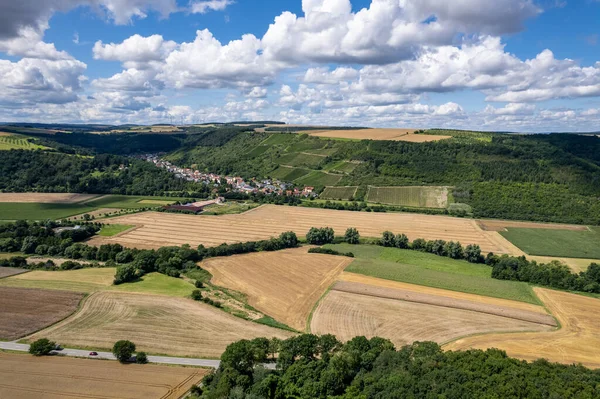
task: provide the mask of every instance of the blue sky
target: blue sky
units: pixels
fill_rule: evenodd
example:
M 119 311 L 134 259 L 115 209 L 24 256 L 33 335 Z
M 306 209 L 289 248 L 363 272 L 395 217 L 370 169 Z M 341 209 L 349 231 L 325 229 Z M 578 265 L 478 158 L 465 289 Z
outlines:
M 234 120 L 282 120 L 292 123 L 402 127 L 448 127 L 493 130 L 532 131 L 600 131 L 600 0 L 465 0 L 453 3 L 446 0 L 235 0 L 44 0 L 24 0 L 9 6 L 0 4 L 0 106 L 0 121 L 104 123 L 191 123 Z

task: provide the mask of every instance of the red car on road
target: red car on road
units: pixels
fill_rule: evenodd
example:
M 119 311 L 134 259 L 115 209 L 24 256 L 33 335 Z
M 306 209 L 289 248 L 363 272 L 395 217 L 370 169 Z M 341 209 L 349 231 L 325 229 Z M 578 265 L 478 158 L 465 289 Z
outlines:
M 98 356 L 98 353 L 96 352 L 91 352 L 90 351 L 89 356 Z

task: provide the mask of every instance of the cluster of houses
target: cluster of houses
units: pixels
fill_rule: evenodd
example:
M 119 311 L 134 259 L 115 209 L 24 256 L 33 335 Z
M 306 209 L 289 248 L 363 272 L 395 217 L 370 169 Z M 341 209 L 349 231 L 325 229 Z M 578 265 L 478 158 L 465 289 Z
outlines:
M 141 159 L 154 163 L 157 167 L 165 169 L 172 173 L 177 177 L 191 182 L 202 183 L 216 187 L 226 185 L 229 190 L 248 194 L 257 193 L 302 197 L 317 197 L 313 187 L 306 186 L 301 189 L 292 185 L 276 179 L 258 179 L 254 178 L 247 182 L 241 177 L 223 176 L 217 174 L 200 172 L 200 171 L 188 168 L 182 168 L 174 165 L 170 162 L 160 158 L 158 154 L 146 154 L 141 156 Z

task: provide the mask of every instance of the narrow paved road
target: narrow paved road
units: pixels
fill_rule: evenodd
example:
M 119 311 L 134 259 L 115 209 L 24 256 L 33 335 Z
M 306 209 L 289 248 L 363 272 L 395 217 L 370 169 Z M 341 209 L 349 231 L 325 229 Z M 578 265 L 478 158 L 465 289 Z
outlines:
M 219 368 L 220 360 L 184 358 L 157 356 L 148 356 L 148 361 L 151 363 L 191 366 Z M 69 349 L 66 348 L 59 351 L 55 351 L 55 353 L 66 356 L 100 359 L 117 360 L 111 352 L 97 352 L 98 356 L 89 356 L 90 351 L 85 350 Z M 29 350 L 29 345 L 12 342 L 0 342 L 0 349 L 28 352 Z

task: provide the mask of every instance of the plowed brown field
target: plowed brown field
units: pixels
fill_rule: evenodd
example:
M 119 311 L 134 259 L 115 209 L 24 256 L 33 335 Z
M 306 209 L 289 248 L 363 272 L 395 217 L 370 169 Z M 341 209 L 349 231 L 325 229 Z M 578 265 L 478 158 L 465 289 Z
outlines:
M 586 297 L 579 295 L 539 288 L 534 288 L 535 292 L 561 324 L 562 328 L 558 331 L 537 333 L 501 334 L 494 334 L 469 337 L 460 339 L 445 346 L 447 350 L 462 350 L 472 348 L 486 349 L 492 347 L 504 350 L 511 356 L 527 360 L 534 360 L 540 358 L 545 358 L 551 361 L 568 364 L 579 363 L 591 368 L 600 368 L 600 299 Z
M 99 196 L 92 194 L 83 194 L 61 193 L 0 193 L 0 203 L 66 203 L 68 204 L 86 201 Z
M 306 248 L 299 248 L 284 251 L 259 253 L 210 259 L 202 263 L 201 267 L 209 271 L 213 276 L 212 282 L 217 285 L 238 291 L 247 295 L 249 304 L 266 314 L 298 330 L 304 330 L 309 315 L 314 306 L 322 295 L 346 266 L 350 264 L 352 258 L 319 254 L 308 254 Z
M 241 339 L 250 339 L 258 337 L 269 337 L 288 338 L 292 333 L 243 320 L 210 306 L 187 299 L 152 295 L 109 292 L 99 292 L 89 296 L 78 312 L 68 319 L 30 337 L 30 341 L 44 337 L 70 347 L 90 347 L 109 350 L 117 340 L 126 339 L 135 342 L 138 350 L 153 353 L 179 356 L 218 357 L 222 354 L 228 344 Z
M 333 138 L 381 140 L 403 141 L 416 142 L 426 142 L 437 141 L 451 138 L 451 136 L 413 134 L 417 129 L 410 129 L 374 128 L 372 129 L 338 130 L 303 131 L 300 133 L 307 133 L 312 136 Z
M 0 353 L 0 398 L 27 399 L 31 398 L 58 399 L 67 397 L 76 398 L 84 398 L 177 399 L 181 397 L 195 384 L 199 382 L 208 370 L 196 368 L 173 367 L 153 365 L 124 365 L 111 361 L 86 360 L 53 356 L 40 358 L 24 355 Z
M 379 237 L 384 230 L 407 234 L 410 238 L 441 239 L 459 241 L 463 244 L 479 244 L 484 252 L 508 253 L 517 255 L 523 253 L 496 232 L 484 232 L 474 220 L 441 216 L 406 213 L 371 213 L 270 205 L 266 205 L 238 215 L 202 216 L 149 212 L 108 219 L 104 223 L 110 223 L 141 226 L 116 238 L 95 238 L 89 242 L 95 245 L 106 243 L 119 243 L 126 246 L 141 248 L 157 248 L 167 245 L 180 245 L 184 244 L 212 246 L 243 241 L 265 239 L 290 230 L 302 236 L 312 227 L 332 227 L 340 236 L 349 227 L 356 227 L 363 237 Z
M 553 328 L 546 325 L 529 322 L 483 313 L 439 306 L 331 290 L 321 302 L 314 313 L 311 323 L 312 332 L 318 334 L 332 333 L 342 340 L 348 340 L 355 336 L 373 337 L 378 336 L 390 339 L 397 347 L 417 341 L 432 341 L 443 343 L 464 336 L 480 333 L 515 331 L 544 331 Z
M 63 319 L 74 312 L 82 298 L 83 294 L 63 291 L 5 287 L 0 287 L 0 339 L 13 340 L 25 336 Z

